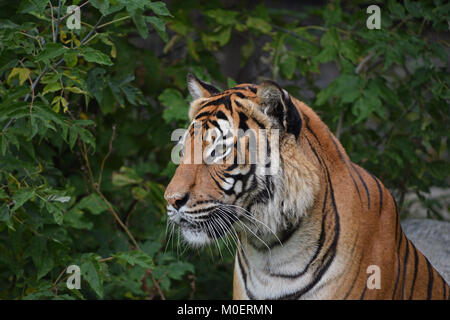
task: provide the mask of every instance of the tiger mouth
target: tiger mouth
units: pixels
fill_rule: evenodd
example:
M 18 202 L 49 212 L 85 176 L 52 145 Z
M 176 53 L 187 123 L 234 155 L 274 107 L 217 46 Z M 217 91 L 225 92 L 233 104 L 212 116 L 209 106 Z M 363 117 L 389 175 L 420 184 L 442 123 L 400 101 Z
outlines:
M 228 213 L 225 215 L 217 208 L 213 208 L 201 215 L 203 218 L 191 217 L 181 213 L 177 213 L 178 217 L 169 219 L 180 228 L 182 234 L 187 241 L 196 244 L 199 242 L 197 238 L 201 237 L 205 238 L 205 243 L 206 242 L 219 239 L 228 234 L 233 227 L 233 223 L 239 219 L 237 214 Z M 206 241 L 207 238 L 210 241 Z

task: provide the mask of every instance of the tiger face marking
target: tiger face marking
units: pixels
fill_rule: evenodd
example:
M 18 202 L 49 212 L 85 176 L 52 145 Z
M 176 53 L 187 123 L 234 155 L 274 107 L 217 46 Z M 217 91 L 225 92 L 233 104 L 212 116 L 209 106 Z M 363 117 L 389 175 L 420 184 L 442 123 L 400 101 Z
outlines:
M 180 144 L 183 151 L 180 163 L 172 180 L 166 190 L 165 197 L 168 203 L 167 209 L 170 223 L 177 224 L 185 240 L 193 246 L 200 246 L 213 242 L 226 235 L 237 238 L 240 232 L 246 232 L 257 246 L 267 246 L 274 242 L 279 242 L 278 235 L 284 227 L 295 223 L 290 215 L 279 215 L 278 208 L 282 205 L 289 206 L 288 202 L 282 200 L 287 190 L 283 189 L 284 172 L 280 166 L 281 160 L 279 151 L 281 142 L 288 136 L 294 140 L 298 136 L 301 120 L 299 116 L 287 118 L 287 114 L 293 114 L 297 110 L 286 111 L 294 108 L 286 91 L 271 83 L 264 83 L 258 87 L 254 85 L 240 85 L 222 92 L 192 76 L 188 76 L 188 86 L 191 94 L 195 100 L 191 104 L 189 114 L 192 122 L 180 140 Z M 308 195 L 314 191 L 310 187 L 306 192 L 304 208 L 308 207 L 313 197 Z

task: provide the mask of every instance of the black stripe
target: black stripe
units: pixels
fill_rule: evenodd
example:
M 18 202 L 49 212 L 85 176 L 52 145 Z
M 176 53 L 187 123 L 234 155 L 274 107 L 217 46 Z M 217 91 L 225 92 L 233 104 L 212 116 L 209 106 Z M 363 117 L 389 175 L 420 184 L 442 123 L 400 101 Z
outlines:
M 210 112 L 206 111 L 200 113 L 197 115 L 196 115 L 195 119 L 198 119 L 202 117 L 208 117 L 212 114 Z
M 232 94 L 237 96 L 242 99 L 246 98 L 246 97 L 243 93 L 239 92 L 232 92 Z
M 250 89 L 249 88 L 248 86 L 236 86 L 234 87 L 233 87 L 227 90 L 227 91 L 242 90 L 246 91 Z
M 409 240 L 405 237 L 406 244 L 404 261 L 403 262 L 403 270 L 402 289 L 402 301 L 404 298 L 404 293 L 406 285 L 405 281 L 406 279 L 407 264 L 409 252 Z
M 242 251 L 240 250 L 237 251 L 238 257 L 238 262 L 241 273 L 241 275 L 244 281 L 244 286 L 247 296 L 252 300 L 256 300 L 256 298 L 250 291 L 247 286 L 247 274 L 244 269 L 242 263 L 241 258 L 241 254 L 242 254 L 247 265 L 248 267 L 248 260 L 247 260 L 244 252 L 240 252 Z
M 383 194 L 381 186 L 377 178 L 371 174 L 369 173 L 370 176 L 375 180 L 377 187 L 379 191 L 379 216 L 381 216 L 383 203 Z
M 443 300 L 446 300 L 447 299 L 446 294 L 446 282 L 442 276 L 441 275 L 441 279 L 443 283 Z
M 414 273 L 412 282 L 411 291 L 409 299 L 411 300 L 413 296 L 414 290 L 414 288 L 416 280 L 418 269 L 418 257 L 417 250 L 414 245 L 414 244 L 411 243 L 412 247 L 414 250 Z
M 434 279 L 433 278 L 433 268 L 427 258 L 424 256 L 425 259 L 427 264 L 429 278 L 428 281 L 427 296 L 427 300 L 430 300 L 432 296 L 432 291 Z
M 218 129 L 221 133 L 222 137 L 223 136 L 223 132 L 216 120 L 213 120 L 209 119 L 208 122 L 209 123 L 214 127 Z
M 238 167 L 238 164 L 235 162 L 232 164 L 223 171 L 229 172 L 233 170 Z
M 226 183 L 227 183 L 227 180 L 226 182 L 225 177 L 221 176 L 220 173 L 216 172 L 215 171 L 215 175 L 221 180 Z
M 365 285 L 362 293 L 360 297 L 359 296 L 359 300 L 363 300 L 366 292 L 367 286 L 368 285 Z
M 213 207 L 203 208 L 205 209 L 199 209 L 190 211 L 186 211 L 186 213 L 191 214 L 201 213 L 211 211 L 212 208 L 215 208 L 215 206 L 211 206 Z
M 211 173 L 210 174 L 209 172 L 210 176 L 218 188 L 223 192 L 226 190 L 222 187 L 222 186 L 215 178 Z
M 289 96 L 288 95 L 285 101 L 287 107 L 286 116 L 287 128 L 287 132 L 293 134 L 295 137 L 297 139 L 301 131 L 302 126 L 302 122 L 301 117 L 298 110 L 293 103 Z
M 322 167 L 326 167 L 325 166 L 323 159 L 320 157 L 319 156 L 316 150 L 312 145 L 308 138 L 308 137 L 305 136 L 306 139 L 310 147 L 313 152 L 319 163 Z
M 321 146 L 321 143 L 318 138 L 314 131 L 312 129 L 309 125 L 310 118 L 305 114 L 303 114 L 305 118 L 306 121 L 305 126 L 307 129 L 313 136 L 320 146 Z
M 218 111 L 217 111 L 215 115 L 216 115 L 217 118 L 221 119 L 229 121 L 228 120 L 228 119 L 226 115 L 220 110 Z
M 401 235 L 397 250 L 397 272 L 396 279 L 393 292 L 392 299 L 393 301 L 394 299 L 397 288 L 399 280 L 400 272 L 400 254 L 399 250 L 400 250 L 403 237 Z
M 197 82 L 212 95 L 215 95 L 220 93 L 220 91 L 218 89 L 213 86 L 198 79 L 196 79 Z
M 249 128 L 247 122 L 248 118 L 249 119 L 244 113 L 240 112 L 238 112 L 239 118 L 239 128 L 245 131 L 243 132 L 246 132 Z
M 224 96 L 221 96 L 220 98 L 210 101 L 201 107 L 204 108 L 210 106 L 219 106 L 223 104 L 229 111 L 231 108 L 231 103 L 229 94 Z
M 256 88 L 252 86 L 249 86 L 247 87 L 248 89 L 249 90 L 255 94 L 257 93 L 257 89 Z
M 256 94 L 257 93 L 257 89 L 253 86 L 237 86 L 233 87 L 226 91 L 237 90 L 239 90 L 250 91 Z
M 343 299 L 344 300 L 346 300 L 350 294 L 353 289 L 360 272 L 363 258 L 363 255 L 361 255 L 361 257 L 359 261 L 358 270 L 355 277 L 352 282 L 352 284 L 350 288 L 347 292 Z M 367 287 L 367 284 L 364 286 Z
M 357 169 L 353 163 L 351 163 L 351 165 L 354 170 L 357 174 L 360 180 L 363 185 L 366 192 L 368 204 L 368 209 L 370 209 L 370 196 L 368 188 L 364 180 Z
M 389 191 L 389 193 L 393 201 L 395 208 L 396 223 L 395 228 L 395 241 L 399 241 L 397 240 L 398 234 L 399 218 L 398 207 L 395 199 Z
M 337 151 L 339 156 L 341 160 L 345 165 L 350 176 L 357 191 L 358 195 L 361 205 L 362 207 L 362 200 L 359 188 L 347 162 L 347 160 L 345 159 L 333 137 L 329 131 L 327 131 L 328 134 L 335 147 L 336 151 Z

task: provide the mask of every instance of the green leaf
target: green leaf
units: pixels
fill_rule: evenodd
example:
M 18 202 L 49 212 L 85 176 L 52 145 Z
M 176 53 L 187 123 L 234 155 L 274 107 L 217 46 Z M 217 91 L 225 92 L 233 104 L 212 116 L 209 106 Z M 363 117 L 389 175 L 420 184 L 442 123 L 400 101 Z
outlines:
M 100 10 L 100 11 L 103 15 L 107 15 L 109 12 L 109 10 L 110 0 L 90 0 L 90 3 L 96 8 Z
M 212 10 L 207 10 L 203 13 L 209 18 L 213 19 L 214 23 L 219 25 L 232 26 L 238 23 L 237 17 L 239 14 L 239 12 L 235 11 L 220 9 L 210 9 Z
M 389 11 L 395 18 L 400 19 L 404 19 L 405 15 L 404 9 L 402 5 L 395 0 L 389 0 L 388 3 L 388 9 Z
M 241 50 L 242 56 L 242 60 L 240 65 L 242 68 L 249 59 L 253 53 L 255 48 L 255 45 L 253 40 L 249 41 L 242 45 Z
M 164 90 L 158 97 L 158 100 L 166 107 L 163 112 L 163 119 L 167 121 L 167 122 L 179 120 L 188 120 L 188 106 L 186 102 L 181 93 L 177 90 L 169 88 Z
M 25 0 L 20 3 L 20 6 L 18 10 L 21 13 L 27 13 L 32 11 L 36 11 L 40 14 L 43 14 L 46 7 L 49 1 L 50 0 Z
M 99 104 L 102 102 L 103 94 L 104 81 L 106 70 L 97 67 L 97 68 L 92 69 L 88 72 L 87 81 L 87 86 L 89 93 L 93 95 Z
M 271 32 L 272 28 L 272 25 L 271 27 L 270 23 L 263 19 L 258 17 L 248 17 L 246 24 L 250 29 L 253 29 L 258 31 L 264 34 L 267 34 Z
M 13 212 L 24 205 L 24 204 L 35 196 L 35 191 L 32 189 L 28 188 L 24 188 L 19 190 L 13 195 L 14 205 L 11 210 L 11 212 Z
M 360 81 L 359 76 L 346 74 L 342 74 L 337 78 L 336 82 L 337 86 L 335 90 L 335 94 L 341 98 L 343 103 L 351 103 L 357 99 L 360 95 Z
M 11 218 L 10 211 L 7 204 L 5 203 L 1 204 L 0 205 L 0 222 L 5 222 L 9 229 L 15 231 L 15 229 Z
M 219 46 L 224 46 L 230 40 L 231 34 L 231 27 L 222 27 L 217 31 L 213 33 L 206 34 L 202 34 L 202 41 L 207 48 L 211 50 L 213 50 L 217 49 L 217 43 Z
M 43 61 L 48 64 L 50 60 L 60 56 L 64 54 L 67 50 L 66 48 L 61 45 L 63 44 L 55 43 L 47 43 L 44 49 L 38 56 L 36 60 L 37 61 Z
M 320 50 L 319 46 L 305 40 L 298 39 L 291 36 L 286 37 L 286 42 L 291 48 L 290 53 L 298 57 L 307 58 L 314 57 L 318 55 L 320 51 Z M 307 38 L 307 37 L 303 35 L 307 32 L 306 31 L 300 32 L 295 32 L 300 34 L 302 37 Z
M 62 86 L 60 82 L 59 81 L 57 82 L 49 83 L 44 87 L 43 91 L 43 95 L 47 94 L 45 93 L 50 93 L 58 91 L 62 89 Z
M 53 203 L 49 201 L 45 201 L 45 206 L 48 211 L 48 212 L 52 214 L 55 222 L 59 225 L 61 225 L 63 222 L 63 217 L 64 209 L 60 203 Z
M 337 52 L 336 48 L 332 47 L 325 47 L 318 55 L 313 58 L 313 62 L 316 63 L 325 63 L 331 61 L 336 58 L 337 54 Z
M 74 125 L 70 127 L 69 134 L 69 146 L 71 150 L 72 150 L 75 144 L 78 137 L 79 131 L 77 126 Z
M 177 262 L 173 262 L 168 265 L 167 270 L 167 275 L 171 278 L 175 280 L 181 280 L 183 276 L 184 275 L 189 272 L 194 274 L 194 268 L 192 264 L 186 262 L 178 261 Z
M 296 58 L 290 55 L 284 55 L 280 60 L 280 70 L 283 75 L 288 79 L 292 79 L 293 76 L 296 68 Z
M 10 74 L 8 75 L 7 82 L 10 86 L 10 80 L 17 75 L 19 75 L 19 84 L 22 85 L 28 78 L 30 74 L 31 70 L 27 68 L 13 68 Z
M 337 24 L 341 22 L 342 20 L 342 11 L 340 5 L 340 1 L 333 1 L 333 2 L 328 3 L 323 12 L 323 18 L 325 22 L 326 25 L 329 26 Z
M 168 41 L 168 37 L 166 31 L 165 21 L 155 16 L 150 16 L 152 17 L 146 17 L 146 21 L 150 23 L 155 29 L 163 40 L 166 42 Z
M 54 262 L 52 257 L 49 253 L 47 246 L 47 239 L 41 236 L 35 236 L 32 240 L 30 246 L 28 250 L 33 262 L 36 267 L 38 271 L 37 276 L 37 280 L 41 279 L 44 276 L 54 267 Z
M 352 109 L 352 113 L 357 117 L 354 123 L 358 123 L 362 121 L 367 119 L 372 113 L 374 111 L 381 115 L 383 115 L 382 105 L 381 101 L 378 96 L 376 91 L 372 89 L 368 89 L 363 91 L 363 95 L 356 101 Z
M 84 197 L 75 207 L 75 209 L 80 209 L 78 210 L 86 209 L 95 215 L 98 215 L 107 210 L 108 210 L 108 206 L 103 200 L 100 196 L 95 193 L 93 193 L 88 196 Z
M 101 268 L 100 264 L 96 258 L 94 254 L 85 254 L 82 258 L 83 263 L 80 266 L 82 278 L 86 280 L 91 288 L 96 293 L 99 298 L 103 298 L 104 293 L 103 290 L 103 278 L 101 275 Z
M 74 67 L 77 65 L 78 57 L 78 53 L 75 51 L 71 50 L 64 53 L 64 58 L 66 65 L 66 66 L 70 67 Z
M 146 39 L 148 36 L 148 28 L 146 22 L 146 18 L 144 14 L 143 10 L 138 10 L 132 15 L 132 19 L 136 26 L 139 34 L 143 39 Z
M 358 63 L 359 59 L 359 49 L 356 41 L 355 41 L 351 39 L 345 39 L 347 40 L 342 40 L 340 43 L 340 51 L 342 55 L 351 61 L 355 64 Z
M 112 177 L 112 181 L 113 185 L 120 187 L 135 184 L 141 183 L 143 179 L 136 173 L 134 169 L 126 167 L 122 166 L 124 167 L 121 167 L 119 172 L 113 172 Z
M 138 265 L 144 268 L 148 268 L 151 269 L 155 266 L 154 265 L 152 258 L 144 252 L 143 251 L 133 250 L 135 251 L 123 252 L 119 252 L 113 255 L 118 259 L 118 262 L 124 266 L 128 264 L 134 266 L 134 265 Z
M 158 2 L 150 2 L 146 4 L 146 8 L 147 7 L 152 10 L 155 14 L 162 16 L 168 16 L 173 17 L 167 8 L 165 3 L 160 1 L 156 1 Z
M 237 85 L 236 81 L 229 77 L 228 76 L 227 81 L 228 88 L 231 88 Z
M 66 225 L 73 228 L 83 230 L 92 230 L 93 226 L 93 222 L 88 220 L 89 219 L 85 217 L 84 212 L 80 209 L 78 208 L 74 208 L 64 215 L 64 225 Z
M 138 200 L 142 201 L 146 199 L 146 198 L 149 194 L 149 192 L 143 188 L 138 186 L 132 188 L 132 194 L 135 199 Z
M 5 156 L 7 149 L 8 145 L 8 141 L 6 135 L 4 134 L 2 135 L 1 136 L 0 144 L 1 146 L 1 152 L 2 156 Z
M 113 65 L 112 61 L 110 60 L 109 56 L 108 56 L 100 51 L 89 47 L 85 47 L 80 50 L 81 54 L 84 58 L 86 61 L 95 63 L 109 66 Z
M 78 127 L 77 129 L 80 140 L 88 144 L 95 149 L 96 145 L 95 140 L 95 138 L 90 131 L 81 127 Z
M 422 17 L 423 15 L 423 9 L 421 3 L 418 1 L 413 1 L 405 0 L 404 3 L 405 7 L 407 10 L 413 17 L 418 18 Z
M 74 86 L 75 87 L 68 87 L 64 88 L 65 91 L 72 92 L 77 94 L 81 94 L 86 95 L 89 93 L 79 88 Z

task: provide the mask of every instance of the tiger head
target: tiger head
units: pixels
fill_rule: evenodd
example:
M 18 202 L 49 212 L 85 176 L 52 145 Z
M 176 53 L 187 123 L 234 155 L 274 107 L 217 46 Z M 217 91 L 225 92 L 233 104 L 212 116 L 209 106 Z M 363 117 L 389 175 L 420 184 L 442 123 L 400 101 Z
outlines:
M 297 225 L 312 204 L 318 188 L 318 178 L 315 167 L 310 163 L 302 152 L 299 142 L 302 132 L 303 118 L 300 109 L 296 107 L 288 93 L 273 81 L 263 81 L 260 85 L 242 84 L 221 92 L 211 85 L 201 81 L 192 75 L 188 75 L 188 88 L 193 100 L 190 106 L 189 115 L 191 124 L 180 141 L 182 151 L 180 163 L 164 194 L 167 204 L 168 222 L 179 226 L 184 239 L 192 246 L 201 246 L 216 240 L 224 235 L 233 233 L 244 234 L 251 240 L 264 245 L 272 241 L 279 241 L 280 235 Z

